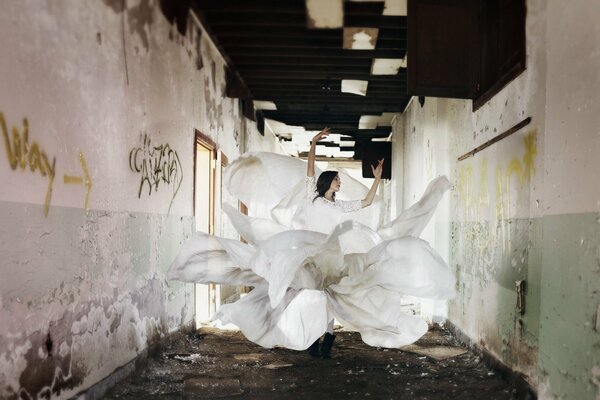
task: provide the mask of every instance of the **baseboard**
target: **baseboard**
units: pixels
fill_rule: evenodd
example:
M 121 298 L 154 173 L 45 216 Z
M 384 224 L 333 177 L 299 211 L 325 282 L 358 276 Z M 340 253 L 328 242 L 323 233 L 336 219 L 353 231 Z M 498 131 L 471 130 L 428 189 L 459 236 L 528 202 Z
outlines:
M 100 399 L 113 387 L 136 371 L 144 367 L 149 356 L 153 355 L 160 351 L 162 342 L 169 340 L 171 336 L 177 333 L 184 332 L 188 333 L 195 330 L 194 322 L 192 321 L 176 330 L 166 335 L 158 343 L 152 343 L 132 360 L 126 364 L 117 368 L 108 376 L 73 397 L 78 400 L 96 400 Z
M 467 335 L 450 321 L 446 321 L 443 326 L 449 330 L 458 341 L 465 346 L 473 350 L 483 361 L 488 367 L 496 371 L 500 377 L 512 386 L 516 392 L 514 398 L 518 400 L 537 400 L 537 390 L 528 383 L 523 374 L 514 371 L 508 366 L 491 354 L 487 349 L 483 348 L 476 343 Z

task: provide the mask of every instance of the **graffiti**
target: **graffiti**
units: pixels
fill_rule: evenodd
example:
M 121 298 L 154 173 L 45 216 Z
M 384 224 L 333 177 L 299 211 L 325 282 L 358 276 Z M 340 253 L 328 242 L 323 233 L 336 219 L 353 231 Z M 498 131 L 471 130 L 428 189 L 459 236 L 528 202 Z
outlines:
M 495 163 L 492 168 L 495 173 L 490 176 L 487 157 L 483 157 L 478 161 L 465 161 L 461 163 L 457 173 L 457 182 L 458 194 L 464 214 L 463 218 L 468 228 L 460 232 L 461 242 L 469 245 L 477 264 L 482 266 L 482 273 L 486 276 L 491 277 L 496 267 L 495 258 L 495 251 L 505 252 L 512 249 L 516 242 L 511 236 L 515 231 L 515 213 L 514 206 L 523 207 L 525 203 L 518 203 L 519 198 L 511 198 L 511 196 L 525 196 L 521 200 L 528 200 L 528 191 L 523 190 L 526 184 L 530 183 L 532 178 L 536 173 L 535 162 L 537 153 L 536 140 L 536 129 L 527 133 L 522 139 L 524 154 L 520 157 L 512 157 L 507 161 Z
M 87 162 L 82 152 L 79 152 L 79 158 L 80 164 L 84 173 L 84 177 L 80 176 L 64 175 L 63 179 L 65 184 L 85 185 L 86 189 L 86 192 L 84 200 L 84 209 L 88 209 L 89 196 L 92 186 L 92 182 L 89 173 Z
M 173 194 L 169 206 L 168 212 L 170 212 L 174 199 L 181 185 L 183 178 L 183 172 L 180 160 L 176 151 L 172 150 L 169 144 L 165 144 L 158 146 L 152 146 L 150 138 L 145 133 L 142 147 L 132 148 L 129 154 L 129 164 L 131 171 L 135 172 L 140 174 L 140 184 L 138 192 L 138 198 L 140 198 L 144 187 L 147 183 L 148 189 L 148 195 L 151 195 L 153 188 L 156 193 L 161 182 L 167 185 L 173 185 Z
M 48 183 L 44 204 L 44 215 L 47 217 L 51 200 L 56 168 L 56 159 L 54 156 L 51 164 L 47 154 L 36 141 L 29 143 L 28 121 L 25 117 L 23 120 L 23 129 L 21 133 L 15 125 L 12 129 L 12 143 L 4 116 L 0 111 L 0 127 L 2 130 L 6 153 L 9 164 L 12 170 L 19 168 L 24 171 L 29 165 L 29 170 L 33 173 L 39 172 L 43 177 L 47 177 Z

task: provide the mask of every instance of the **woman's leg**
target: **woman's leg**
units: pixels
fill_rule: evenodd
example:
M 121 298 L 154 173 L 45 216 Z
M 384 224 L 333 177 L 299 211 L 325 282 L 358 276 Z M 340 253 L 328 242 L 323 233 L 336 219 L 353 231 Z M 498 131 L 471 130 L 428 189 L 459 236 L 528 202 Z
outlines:
M 331 348 L 332 348 L 335 337 L 333 334 L 333 328 L 334 320 L 332 319 L 329 323 L 321 347 L 321 356 L 326 359 L 331 358 L 330 351 L 331 353 Z

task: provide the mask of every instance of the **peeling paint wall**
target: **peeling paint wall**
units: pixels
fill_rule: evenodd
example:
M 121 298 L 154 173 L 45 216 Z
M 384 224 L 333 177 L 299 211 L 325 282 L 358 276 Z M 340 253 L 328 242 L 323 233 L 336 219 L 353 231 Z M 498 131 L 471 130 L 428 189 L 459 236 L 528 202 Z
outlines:
M 165 272 L 185 239 L 193 233 L 193 172 L 194 128 L 211 137 L 231 161 L 244 150 L 278 150 L 273 135 L 259 136 L 255 124 L 241 116 L 238 99 L 224 98 L 224 61 L 191 12 L 185 17 L 183 27 L 166 17 L 159 1 L 142 0 L 64 1 L 11 0 L 5 3 L 0 18 L 0 127 L 3 137 L 0 143 L 0 248 L 2 253 L 0 298 L 0 398 L 68 398 L 93 385 L 136 356 L 167 333 L 190 324 L 193 319 L 193 286 L 166 280 Z
M 394 153 L 394 163 L 404 162 L 403 206 L 409 206 L 420 196 L 430 179 L 441 174 L 447 174 L 454 184 L 424 235 L 449 262 L 457 277 L 457 298 L 448 303 L 448 319 L 474 341 L 528 380 L 537 389 L 541 399 L 599 399 L 598 370 L 600 363 L 600 333 L 594 329 L 600 298 L 600 188 L 597 173 L 600 169 L 600 115 L 598 108 L 600 85 L 600 29 L 595 22 L 600 16 L 600 8 L 592 1 L 578 1 L 578 7 L 557 2 L 527 1 L 527 70 L 474 113 L 470 101 L 427 98 L 423 107 L 414 100 L 402 116 L 403 122 L 394 127 L 394 140 L 403 143 L 403 150 Z M 533 118 L 530 125 L 464 161 L 456 161 L 459 157 L 510 128 L 527 117 Z M 433 319 L 444 317 L 445 304 L 423 304 L 423 313 Z M 521 315 L 517 310 L 517 281 L 525 281 L 525 312 Z

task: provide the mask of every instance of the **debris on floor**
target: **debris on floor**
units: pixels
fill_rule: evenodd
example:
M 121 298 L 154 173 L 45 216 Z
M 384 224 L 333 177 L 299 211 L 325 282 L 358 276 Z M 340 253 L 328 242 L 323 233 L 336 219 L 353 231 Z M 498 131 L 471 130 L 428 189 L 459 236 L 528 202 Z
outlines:
M 282 349 L 265 349 L 246 340 L 241 333 L 205 328 L 191 335 L 177 334 L 153 357 L 148 358 L 147 365 L 120 383 L 107 393 L 105 399 L 138 399 L 143 398 L 184 399 L 313 399 L 395 399 L 399 398 L 416 399 L 506 400 L 515 398 L 513 388 L 486 367 L 475 354 L 459 346 L 447 331 L 437 328 L 433 329 L 415 344 L 401 349 L 386 349 L 370 347 L 362 342 L 357 332 L 337 331 L 331 359 L 314 358 L 305 352 Z

